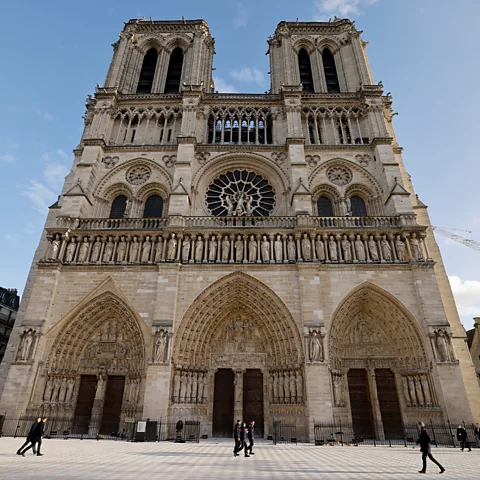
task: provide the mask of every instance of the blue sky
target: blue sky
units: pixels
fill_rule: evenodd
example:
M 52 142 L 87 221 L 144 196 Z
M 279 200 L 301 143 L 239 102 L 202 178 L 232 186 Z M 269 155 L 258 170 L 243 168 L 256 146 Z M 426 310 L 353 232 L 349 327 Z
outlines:
M 404 148 L 404 160 L 420 197 L 428 206 L 433 225 L 473 231 L 465 236 L 480 240 L 480 216 L 477 184 L 480 171 L 476 141 L 480 134 L 479 116 L 480 92 L 478 85 L 480 66 L 478 59 L 480 4 L 479 0 L 463 0 L 453 3 L 449 0 L 229 0 L 204 2 L 189 0 L 179 2 L 110 0 L 73 2 L 64 0 L 0 2 L 0 18 L 5 20 L 0 31 L 0 55 L 2 68 L 0 78 L 0 155 L 2 222 L 0 234 L 0 286 L 15 287 L 22 291 L 47 212 L 46 207 L 55 200 L 73 159 L 72 150 L 78 144 L 83 126 L 84 101 L 87 94 L 92 93 L 97 82 L 103 84 L 112 53 L 112 44 L 128 19 L 143 17 L 158 19 L 202 18 L 207 21 L 216 40 L 215 72 L 216 90 L 261 93 L 269 89 L 266 39 L 281 20 L 323 20 L 335 16 L 355 18 L 358 29 L 364 30 L 363 39 L 370 42 L 367 48 L 375 80 L 382 80 L 386 90 L 393 93 L 397 137 Z M 480 315 L 480 252 L 438 236 L 439 242 L 464 324 L 470 329 L 472 316 Z

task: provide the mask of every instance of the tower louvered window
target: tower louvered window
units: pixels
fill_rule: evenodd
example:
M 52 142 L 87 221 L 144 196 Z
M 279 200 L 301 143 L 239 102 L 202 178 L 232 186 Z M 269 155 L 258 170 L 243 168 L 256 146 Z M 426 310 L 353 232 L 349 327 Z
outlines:
M 306 50 L 302 48 L 299 52 L 298 57 L 299 66 L 300 78 L 303 88 L 303 92 L 308 93 L 314 93 L 314 88 L 312 72 L 310 58 L 310 56 Z
M 144 57 L 143 63 L 137 88 L 137 93 L 151 93 L 152 89 L 153 83 L 156 67 L 158 55 L 157 51 L 153 48 L 149 49 Z
M 322 54 L 323 63 L 327 88 L 327 93 L 339 93 L 340 89 L 338 77 L 334 57 L 332 53 L 329 49 L 325 49 Z
M 175 48 L 171 54 L 167 74 L 165 88 L 164 93 L 169 94 L 179 93 L 180 87 L 181 76 L 182 72 L 184 55 L 181 48 Z

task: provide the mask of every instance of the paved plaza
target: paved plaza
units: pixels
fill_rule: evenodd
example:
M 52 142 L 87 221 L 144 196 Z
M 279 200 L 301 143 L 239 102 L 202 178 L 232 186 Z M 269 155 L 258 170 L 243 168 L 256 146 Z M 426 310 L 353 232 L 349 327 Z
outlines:
M 312 445 L 273 445 L 269 442 L 258 441 L 255 455 L 248 458 L 241 457 L 233 458 L 231 441 L 211 439 L 197 444 L 176 444 L 168 442 L 152 443 L 135 443 L 87 440 L 44 440 L 43 457 L 37 457 L 28 452 L 25 458 L 15 455 L 15 451 L 24 442 L 23 438 L 0 438 L 0 478 L 12 480 L 19 479 L 152 479 L 154 475 L 177 480 L 190 479 L 220 479 L 224 480 L 241 478 L 258 479 L 356 479 L 360 478 L 383 479 L 424 478 L 416 472 L 421 468 L 421 456 L 418 449 L 399 447 L 316 447 Z M 461 453 L 459 449 L 434 448 L 433 453 L 447 470 L 443 478 L 466 479 L 478 479 L 480 470 L 480 450 Z M 437 467 L 429 464 L 427 474 L 437 476 Z

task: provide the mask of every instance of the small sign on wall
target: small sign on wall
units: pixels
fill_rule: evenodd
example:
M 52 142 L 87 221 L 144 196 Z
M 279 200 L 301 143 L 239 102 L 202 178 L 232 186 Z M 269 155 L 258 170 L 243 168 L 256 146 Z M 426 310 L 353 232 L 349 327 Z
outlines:
M 137 433 L 145 433 L 146 431 L 146 426 L 147 422 L 145 421 L 139 421 L 137 424 Z

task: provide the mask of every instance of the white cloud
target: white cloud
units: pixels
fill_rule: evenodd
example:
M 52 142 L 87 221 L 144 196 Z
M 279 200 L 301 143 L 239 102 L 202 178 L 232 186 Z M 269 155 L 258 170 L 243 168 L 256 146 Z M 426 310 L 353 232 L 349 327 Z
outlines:
M 470 280 L 462 281 L 460 277 L 456 276 L 448 276 L 460 316 L 465 320 L 469 320 L 476 316 L 480 316 L 480 281 Z
M 45 113 L 44 111 L 43 118 L 49 121 L 53 120 L 53 116 L 50 112 L 46 111 Z
M 44 175 L 45 179 L 49 186 L 55 189 L 60 189 L 63 184 L 65 176 L 68 174 L 68 169 L 63 165 L 59 163 L 49 163 L 44 170 Z
M 237 12 L 233 22 L 234 26 L 238 28 L 241 27 L 246 27 L 251 13 L 250 9 L 246 8 L 243 2 L 240 2 L 236 7 Z
M 15 161 L 15 157 L 10 153 L 8 152 L 1 156 L 0 155 L 0 160 L 7 162 L 13 162 Z
M 68 159 L 68 155 L 61 149 L 58 149 L 56 152 L 56 154 L 62 158 L 63 160 L 67 160 Z
M 316 13 L 315 14 L 315 20 L 325 21 L 330 19 L 335 15 L 341 18 L 353 17 L 362 14 L 364 9 L 378 2 L 380 0 L 315 0 Z
M 249 83 L 254 83 L 262 86 L 265 82 L 265 75 L 260 71 L 254 67 L 253 68 L 245 67 L 235 69 L 230 72 L 231 76 L 236 80 L 240 82 Z
M 32 203 L 34 208 L 42 213 L 46 213 L 50 205 L 56 201 L 57 195 L 53 192 L 47 187 L 41 183 L 32 179 L 29 184 L 23 187 L 22 195 L 26 196 Z
M 235 87 L 233 85 L 227 84 L 223 78 L 214 76 L 215 90 L 221 93 L 236 93 L 237 91 Z
M 5 232 L 4 237 L 5 239 L 11 242 L 15 242 L 17 241 L 17 237 L 13 235 L 6 233 Z

